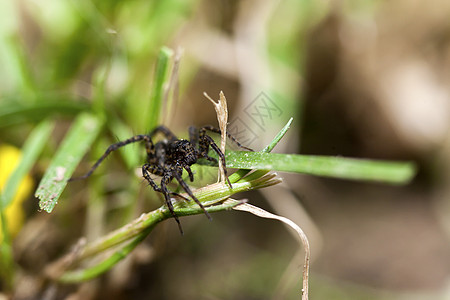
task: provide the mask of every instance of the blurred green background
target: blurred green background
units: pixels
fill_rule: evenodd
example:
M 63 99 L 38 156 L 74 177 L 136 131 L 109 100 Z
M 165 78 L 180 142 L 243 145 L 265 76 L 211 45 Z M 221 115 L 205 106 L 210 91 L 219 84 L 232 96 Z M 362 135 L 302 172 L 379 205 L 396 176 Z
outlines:
M 151 130 L 148 114 L 157 58 L 163 46 L 181 59 L 171 107 L 167 107 L 162 121 L 180 136 L 186 137 L 189 125 L 217 124 L 214 109 L 202 95 L 205 91 L 215 99 L 224 90 L 229 106 L 229 129 L 247 146 L 261 150 L 291 117 L 295 117 L 292 128 L 274 151 L 278 152 L 373 158 L 413 160 L 421 167 L 418 177 L 408 186 L 396 187 L 317 178 L 294 174 L 280 174 L 285 180 L 283 186 L 243 195 L 252 203 L 292 219 L 303 228 L 309 237 L 313 256 L 310 293 L 311 299 L 448 299 L 450 295 L 450 207 L 449 200 L 450 44 L 449 1 L 437 0 L 432 5 L 419 1 L 271 1 L 257 0 L 235 1 L 118 1 L 22 0 L 0 2 L 0 143 L 22 148 L 31 130 L 43 119 L 57 120 L 56 126 L 31 174 L 35 182 L 39 181 L 73 119 L 82 111 L 92 111 L 104 117 L 105 124 L 96 144 L 77 172 L 82 173 L 112 142 Z M 21 231 L 12 242 L 18 273 L 13 289 L 15 299 L 217 299 L 300 299 L 303 251 L 289 230 L 274 222 L 235 212 L 216 214 L 212 223 L 202 215 L 182 219 L 185 235 L 180 237 L 174 222 L 165 222 L 125 260 L 101 278 L 84 284 L 67 286 L 50 284 L 43 279 L 41 271 L 48 263 L 63 255 L 82 236 L 93 239 L 160 205 L 160 201 L 132 170 L 140 164 L 135 156 L 111 158 L 91 181 L 70 183 L 53 214 L 38 212 L 37 200 L 30 195 L 24 202 L 25 220 Z M 129 151 L 134 154 L 140 149 L 131 147 Z

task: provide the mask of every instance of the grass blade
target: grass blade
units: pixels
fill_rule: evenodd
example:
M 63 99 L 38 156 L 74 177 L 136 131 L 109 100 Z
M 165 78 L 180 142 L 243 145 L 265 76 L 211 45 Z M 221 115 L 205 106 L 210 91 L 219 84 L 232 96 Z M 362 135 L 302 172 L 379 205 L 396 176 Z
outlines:
M 271 142 L 271 143 L 264 148 L 261 152 L 267 153 L 271 152 L 288 131 L 293 121 L 293 120 L 292 116 L 287 123 L 280 131 Z M 246 169 L 241 169 L 229 176 L 229 180 L 233 183 L 238 181 L 249 173 L 252 170 Z M 266 174 L 269 170 L 259 170 L 253 174 L 256 178 L 261 177 Z
M 293 121 L 293 120 L 292 116 L 287 123 L 280 131 L 275 137 L 269 145 L 264 148 L 261 152 L 263 152 L 268 153 L 272 151 L 281 139 L 282 139 L 289 129 Z
M 2 209 L 8 206 L 16 193 L 18 187 L 25 175 L 29 172 L 45 145 L 44 141 L 48 140 L 54 126 L 53 122 L 47 120 L 42 122 L 33 130 L 23 146 L 22 153 L 22 157 L 20 162 L 9 178 L 3 190 L 2 201 Z
M 147 127 L 152 129 L 159 125 L 161 120 L 160 120 L 162 108 L 162 103 L 164 99 L 165 84 L 167 79 L 167 75 L 169 72 L 170 67 L 169 65 L 170 59 L 173 55 L 173 51 L 166 47 L 162 47 L 159 54 L 156 66 L 154 85 L 153 85 L 147 120 Z
M 416 173 L 416 169 L 414 164 L 409 162 L 395 162 L 375 160 L 335 157 L 317 156 L 286 154 L 255 152 L 248 152 L 228 151 L 226 157 L 227 163 L 227 167 L 231 168 L 250 169 L 260 169 L 289 172 L 302 173 L 313 175 L 346 179 L 370 181 L 376 181 L 394 184 L 404 184 L 410 181 Z
M 76 119 L 72 127 L 63 141 L 49 167 L 43 177 L 35 194 L 40 200 L 39 204 L 40 208 L 50 213 L 53 209 L 73 172 L 80 161 L 90 147 L 101 128 L 103 121 L 94 115 L 86 113 L 81 113 Z
M 49 95 L 43 95 L 41 99 L 39 95 L 38 101 L 32 102 L 30 103 L 18 101 L 17 99 L 8 99 L 0 103 L 0 128 L 33 122 L 37 122 L 49 116 L 55 115 L 74 116 L 89 108 L 89 104 L 84 102 L 76 101 L 68 97 L 61 96 L 61 97 Z

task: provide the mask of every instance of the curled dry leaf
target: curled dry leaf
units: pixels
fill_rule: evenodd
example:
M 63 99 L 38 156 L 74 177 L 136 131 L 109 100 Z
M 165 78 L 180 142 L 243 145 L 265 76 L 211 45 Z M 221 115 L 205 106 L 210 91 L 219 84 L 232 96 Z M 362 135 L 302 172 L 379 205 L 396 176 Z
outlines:
M 303 270 L 302 295 L 302 300 L 308 300 L 308 278 L 309 274 L 310 252 L 310 248 L 309 243 L 307 237 L 301 228 L 295 223 L 289 219 L 285 217 L 280 216 L 273 214 L 253 205 L 244 203 L 236 205 L 232 209 L 234 210 L 245 211 L 253 214 L 260 217 L 265 218 L 278 220 L 284 223 L 289 226 L 296 231 L 305 250 L 305 254 Z M 238 200 L 228 199 L 223 203 L 233 203 Z

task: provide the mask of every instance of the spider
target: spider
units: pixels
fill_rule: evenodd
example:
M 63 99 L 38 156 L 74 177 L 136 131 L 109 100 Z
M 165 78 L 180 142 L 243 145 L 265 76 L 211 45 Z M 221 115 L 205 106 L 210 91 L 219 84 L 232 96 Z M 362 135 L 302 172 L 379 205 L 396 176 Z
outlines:
M 70 179 L 71 180 L 85 179 L 90 176 L 95 170 L 110 153 L 126 145 L 137 142 L 144 142 L 147 156 L 146 162 L 142 167 L 142 174 L 144 178 L 155 191 L 164 194 L 165 202 L 171 214 L 176 221 L 182 235 L 183 232 L 180 221 L 174 210 L 170 195 L 178 196 L 188 200 L 186 197 L 168 190 L 167 185 L 175 178 L 184 190 L 199 206 L 204 212 L 207 217 L 211 220 L 210 215 L 200 201 L 196 198 L 187 184 L 182 178 L 183 169 L 187 171 L 191 183 L 194 179 L 194 175 L 191 170 L 190 166 L 196 163 L 198 159 L 203 158 L 216 163 L 216 159 L 208 155 L 210 146 L 217 154 L 223 167 L 227 183 L 232 187 L 227 175 L 225 159 L 224 153 L 220 149 L 214 141 L 206 132 L 209 131 L 221 134 L 220 130 L 211 126 L 204 126 L 198 130 L 194 127 L 189 127 L 189 140 L 179 139 L 166 127 L 162 125 L 157 127 L 147 135 L 137 135 L 125 140 L 110 145 L 104 153 L 84 176 Z M 253 150 L 242 145 L 230 134 L 227 131 L 227 136 L 239 147 L 253 152 Z M 160 141 L 155 144 L 152 140 L 157 133 L 164 135 L 166 139 Z M 159 187 L 151 177 L 151 174 L 162 176 Z

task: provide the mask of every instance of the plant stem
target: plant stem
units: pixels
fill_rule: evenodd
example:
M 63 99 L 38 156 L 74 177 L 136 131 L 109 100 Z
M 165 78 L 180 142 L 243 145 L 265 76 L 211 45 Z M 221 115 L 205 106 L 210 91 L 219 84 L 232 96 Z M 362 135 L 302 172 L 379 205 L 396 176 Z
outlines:
M 130 223 L 118 229 L 95 241 L 83 245 L 77 250 L 68 254 L 62 258 L 48 266 L 46 272 L 48 276 L 58 281 L 71 282 L 90 279 L 107 270 L 113 266 L 128 253 L 141 241 L 145 238 L 158 223 L 172 217 L 168 208 L 164 205 L 158 209 L 142 215 Z M 259 178 L 252 180 L 243 180 L 234 184 L 232 189 L 223 183 L 217 183 L 192 191 L 195 195 L 204 205 L 207 211 L 212 213 L 227 210 L 243 202 L 224 203 L 216 204 L 226 199 L 235 193 L 267 187 L 281 182 L 281 178 L 277 178 L 275 174 L 267 174 Z M 94 256 L 114 247 L 119 246 L 124 243 L 129 243 L 100 263 L 94 266 L 72 272 L 67 272 L 67 270 L 77 265 L 82 261 L 86 259 Z M 188 202 L 180 200 L 174 203 L 174 211 L 179 217 L 198 214 L 202 214 L 203 210 L 193 201 Z M 189 197 L 186 193 L 181 195 L 185 197 Z

